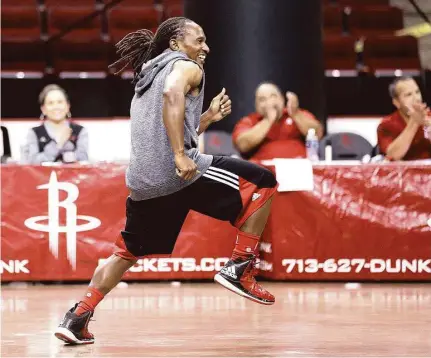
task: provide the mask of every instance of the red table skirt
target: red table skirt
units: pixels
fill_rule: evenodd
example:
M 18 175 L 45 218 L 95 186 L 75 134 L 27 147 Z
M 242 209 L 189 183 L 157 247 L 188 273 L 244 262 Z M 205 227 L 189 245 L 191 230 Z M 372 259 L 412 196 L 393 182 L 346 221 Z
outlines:
M 431 166 L 399 164 L 314 167 L 314 192 L 277 192 L 261 245 L 261 275 L 268 279 L 283 280 L 344 280 L 348 281 L 381 280 L 431 280 Z M 115 241 L 125 224 L 125 201 L 128 193 L 124 181 L 125 165 L 102 164 L 89 166 L 2 166 L 2 208 L 1 272 L 3 281 L 89 280 L 98 264 L 111 255 Z M 173 255 L 169 257 L 150 257 L 141 259 L 127 273 L 125 279 L 143 280 L 210 279 L 225 263 L 232 252 L 236 231 L 230 225 L 191 211 L 179 236 Z

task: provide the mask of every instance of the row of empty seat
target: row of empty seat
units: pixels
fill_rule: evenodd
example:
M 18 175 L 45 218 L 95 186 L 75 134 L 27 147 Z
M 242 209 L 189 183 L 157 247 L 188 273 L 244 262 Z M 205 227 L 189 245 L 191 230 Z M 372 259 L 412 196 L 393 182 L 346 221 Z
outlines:
M 115 61 L 115 53 L 113 43 L 103 41 L 98 38 L 89 38 L 83 39 L 74 38 L 57 41 L 48 46 L 42 41 L 29 43 L 25 46 L 19 43 L 4 43 L 2 50 L 2 70 L 43 71 L 47 65 L 46 56 L 52 60 L 51 66 L 57 71 L 106 71 L 108 64 Z M 411 70 L 420 69 L 420 62 L 418 56 L 417 40 L 409 36 L 402 37 L 390 36 L 376 36 L 365 39 L 362 56 L 362 60 L 371 70 L 386 69 L 405 69 Z M 357 69 L 358 55 L 354 50 L 356 41 L 355 37 L 328 37 L 324 39 L 324 60 L 326 69 L 353 70 Z
M 2 2 L 2 38 L 6 39 L 24 37 L 39 38 L 43 38 L 47 35 L 52 35 L 62 30 L 66 29 L 78 21 L 83 19 L 77 27 L 78 30 L 93 30 L 98 31 L 98 34 L 107 32 L 108 28 L 124 28 L 133 29 L 146 27 L 151 28 L 156 28 L 163 18 L 170 17 L 172 5 L 174 9 L 179 5 L 178 1 L 171 1 L 165 0 L 162 6 L 155 6 L 150 2 L 141 1 L 141 7 L 129 0 L 125 0 L 117 4 L 105 12 L 95 13 L 100 7 L 95 3 L 86 6 L 80 5 L 60 6 L 57 0 L 51 4 L 42 7 L 33 5 L 24 6 L 15 4 L 22 4 L 17 2 L 13 5 L 6 5 Z M 93 14 L 92 19 L 83 20 Z
M 31 6 L 35 5 L 58 6 L 96 6 L 99 4 L 108 4 L 114 2 L 118 2 L 119 5 L 132 6 L 150 6 L 160 4 L 164 2 L 170 2 L 163 0 L 124 0 L 120 1 L 116 0 L 2 0 L 2 6 L 20 6 L 24 5 Z M 179 2 L 178 0 L 176 1 L 170 1 L 173 2 Z
M 9 3 L 2 2 L 2 29 L 9 34 L 11 30 L 19 30 L 26 31 L 31 35 L 55 32 L 90 14 L 103 4 L 92 1 L 85 6 L 83 0 L 71 1 L 72 0 L 54 1 L 46 0 L 43 7 L 28 4 L 24 6 L 22 1 Z M 347 32 L 361 35 L 392 32 L 403 27 L 403 14 L 399 8 L 387 6 L 379 6 L 367 7 L 355 5 L 351 6 L 331 5 L 324 6 L 323 16 L 324 30 L 330 33 L 343 33 Z M 169 17 L 182 14 L 182 4 L 177 0 L 166 0 L 155 6 L 152 0 L 122 0 L 106 13 L 111 27 L 122 26 L 129 21 L 131 28 L 136 21 L 144 26 L 157 27 L 163 17 Z M 83 22 L 79 27 L 86 28 L 99 28 L 103 31 L 102 22 L 106 14 L 102 13 L 91 21 Z
M 390 34 L 398 30 L 403 28 L 403 13 L 401 9 L 394 7 L 385 6 L 373 7 L 357 7 L 325 6 L 323 12 L 323 18 L 324 32 L 327 34 L 349 34 L 358 36 L 363 35 Z
M 358 60 L 369 68 L 370 71 L 395 69 L 408 70 L 419 70 L 421 66 L 418 54 L 418 44 L 416 38 L 409 36 L 402 36 L 402 37 L 387 35 L 382 35 L 378 36 L 369 36 L 364 40 L 363 49 L 360 60 L 354 49 L 358 40 L 354 37 L 350 36 L 342 36 L 326 37 L 324 41 L 324 49 L 325 69 L 351 70 L 357 68 Z
M 115 59 L 114 45 L 129 32 L 135 31 L 140 28 L 148 28 L 155 30 L 163 19 L 182 12 L 182 2 L 177 0 L 124 0 L 119 2 L 115 0 L 23 0 L 19 1 L 3 0 L 2 5 L 2 71 L 43 71 L 47 68 L 52 68 L 55 72 L 68 71 L 106 71 L 107 65 Z M 106 11 L 102 11 L 103 7 L 114 1 L 116 5 Z M 58 35 L 62 36 L 52 41 L 46 41 Z M 66 31 L 78 23 L 77 27 L 69 32 Z
M 42 11 L 34 6 L 2 6 L 2 30 L 4 38 L 25 36 L 35 38 L 48 34 L 52 35 L 59 31 L 64 29 L 95 11 L 96 7 L 72 6 L 68 7 L 58 6 L 51 6 Z M 348 33 L 353 35 L 384 34 L 392 33 L 403 27 L 403 15 L 400 9 L 393 7 L 357 7 L 349 8 L 338 6 L 325 6 L 323 20 L 325 33 L 336 34 Z M 164 15 L 161 7 L 153 6 L 125 6 L 129 3 L 121 3 L 103 14 L 95 16 L 91 21 L 81 22 L 79 29 L 93 29 L 103 33 L 108 31 L 108 29 L 135 28 L 143 27 L 156 28 L 163 18 L 173 16 L 172 10 L 177 11 L 177 4 L 172 9 L 168 5 Z M 108 25 L 103 27 L 105 19 Z
M 326 4 L 335 5 L 356 6 L 387 6 L 390 4 L 390 0 L 322 0 L 322 1 L 326 6 Z
M 2 5 L 15 5 L 19 2 L 20 5 L 33 5 L 35 4 L 42 5 L 46 4 L 51 5 L 61 5 L 59 6 L 68 5 L 72 6 L 77 5 L 85 5 L 90 4 L 109 3 L 115 0 L 2 0 Z M 350 6 L 351 5 L 361 5 L 370 6 L 389 5 L 390 1 L 388 0 L 321 0 L 325 4 L 334 4 Z M 165 0 L 124 0 L 120 3 L 127 5 L 133 5 L 137 6 L 159 4 Z
M 398 69 L 405 70 L 420 70 L 421 66 L 417 39 L 410 36 L 395 36 L 396 31 L 404 28 L 403 13 L 401 9 L 390 6 L 389 0 L 324 0 L 323 18 L 325 42 L 324 51 L 325 65 L 326 69 L 349 70 L 353 68 L 362 68 L 370 71 Z
M 114 44 L 130 32 L 140 28 L 149 28 L 155 30 L 162 20 L 167 17 L 182 15 L 182 1 L 176 0 L 83 0 L 2 0 L 2 70 L 42 71 L 46 68 L 52 68 L 55 72 L 68 71 L 105 71 L 108 64 L 115 60 Z M 360 60 L 367 64 L 370 68 L 404 68 L 415 69 L 420 68 L 417 43 L 415 38 L 393 36 L 394 31 L 403 27 L 402 13 L 400 9 L 389 6 L 386 0 L 323 0 L 324 46 L 325 68 L 330 69 L 356 69 L 358 64 L 358 55 L 355 49 L 358 38 L 366 36 Z M 79 21 L 76 28 L 51 42 L 46 40 L 67 30 Z M 105 12 L 101 11 L 104 5 L 113 2 L 119 2 Z M 95 14 L 91 19 L 85 20 L 90 14 Z M 101 13 L 93 13 L 99 9 Z

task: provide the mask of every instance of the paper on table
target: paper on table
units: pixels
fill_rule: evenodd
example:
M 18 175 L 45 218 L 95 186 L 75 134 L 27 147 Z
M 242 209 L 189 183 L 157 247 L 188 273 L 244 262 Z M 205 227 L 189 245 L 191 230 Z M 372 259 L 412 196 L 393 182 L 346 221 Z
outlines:
M 275 166 L 276 170 L 276 178 L 279 184 L 278 192 L 293 191 L 312 191 L 314 187 L 313 174 L 313 170 L 311 161 L 307 159 L 290 159 L 274 158 L 276 159 L 262 161 L 262 164 L 267 165 Z

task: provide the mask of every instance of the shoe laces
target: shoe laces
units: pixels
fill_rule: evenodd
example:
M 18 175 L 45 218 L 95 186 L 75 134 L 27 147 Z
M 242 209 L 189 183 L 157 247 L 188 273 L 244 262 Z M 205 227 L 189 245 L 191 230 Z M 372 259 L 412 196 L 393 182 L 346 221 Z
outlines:
M 257 256 L 256 255 L 252 262 L 252 266 L 251 273 L 254 277 L 255 276 L 259 273 L 260 261 L 261 261 L 259 257 Z

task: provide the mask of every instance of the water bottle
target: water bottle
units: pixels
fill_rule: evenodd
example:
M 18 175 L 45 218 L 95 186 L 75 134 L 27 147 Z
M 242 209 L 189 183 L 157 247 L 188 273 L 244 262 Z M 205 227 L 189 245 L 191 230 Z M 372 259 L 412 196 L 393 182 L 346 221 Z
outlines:
M 319 161 L 319 141 L 317 136 L 316 131 L 314 128 L 310 128 L 307 133 L 306 140 L 306 151 L 307 157 L 310 161 L 314 162 Z
M 325 157 L 324 157 L 326 162 L 331 162 L 332 160 L 332 143 L 330 139 L 329 138 L 326 142 L 325 147 Z

